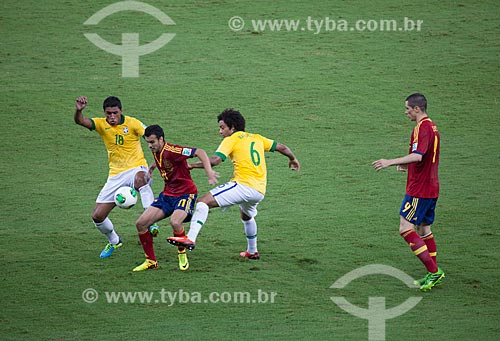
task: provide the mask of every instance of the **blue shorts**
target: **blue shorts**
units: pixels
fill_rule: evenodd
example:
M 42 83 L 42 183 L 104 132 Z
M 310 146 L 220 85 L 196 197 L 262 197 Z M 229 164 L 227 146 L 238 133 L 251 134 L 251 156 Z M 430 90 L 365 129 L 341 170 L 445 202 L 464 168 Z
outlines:
M 167 217 L 172 215 L 175 210 L 181 210 L 186 212 L 188 216 L 185 221 L 189 221 L 190 220 L 194 210 L 195 204 L 197 198 L 197 194 L 188 194 L 182 195 L 177 197 L 165 195 L 161 192 L 157 199 L 154 200 L 151 206 L 159 208 L 164 211 Z
M 435 209 L 438 198 L 419 198 L 405 195 L 400 210 L 400 215 L 409 222 L 415 225 L 430 225 L 433 223 L 435 215 Z

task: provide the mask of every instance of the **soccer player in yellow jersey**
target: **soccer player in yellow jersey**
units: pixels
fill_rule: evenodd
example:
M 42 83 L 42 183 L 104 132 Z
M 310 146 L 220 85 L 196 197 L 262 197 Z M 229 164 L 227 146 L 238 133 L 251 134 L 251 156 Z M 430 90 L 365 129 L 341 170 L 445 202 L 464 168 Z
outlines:
M 171 245 L 183 246 L 191 250 L 195 247 L 197 237 L 208 216 L 209 209 L 216 207 L 226 208 L 238 204 L 240 209 L 240 215 L 243 223 L 247 241 L 247 250 L 240 253 L 242 257 L 255 260 L 260 258 L 257 246 L 257 225 L 254 218 L 257 214 L 257 206 L 263 199 L 266 193 L 267 173 L 264 153 L 277 151 L 289 158 L 289 167 L 293 170 L 300 171 L 300 164 L 292 151 L 285 145 L 257 134 L 245 132 L 245 120 L 241 113 L 233 109 L 225 109 L 217 118 L 219 125 L 219 132 L 222 136 L 223 140 L 210 160 L 212 166 L 216 166 L 228 158 L 232 161 L 234 168 L 234 174 L 231 181 L 215 188 L 199 198 L 190 225 L 188 235 L 183 237 L 170 237 L 166 239 Z M 188 165 L 192 168 L 203 168 L 202 162 L 198 162 Z
M 142 150 L 140 139 L 144 134 L 146 126 L 137 119 L 122 114 L 122 106 L 120 100 L 112 95 L 104 100 L 103 107 L 105 117 L 95 118 L 88 118 L 83 116 L 82 112 L 87 105 L 87 99 L 84 95 L 76 99 L 76 110 L 74 116 L 75 123 L 90 130 L 94 130 L 100 135 L 107 149 L 109 166 L 109 174 L 106 183 L 98 195 L 92 216 L 93 221 L 97 229 L 103 233 L 108 239 L 108 243 L 100 254 L 100 258 L 109 257 L 118 247 L 122 246 L 122 242 L 108 216 L 112 209 L 116 206 L 114 202 L 114 194 L 119 187 L 130 186 L 139 191 L 142 204 L 145 209 L 154 201 L 154 195 L 148 181 L 148 166 Z

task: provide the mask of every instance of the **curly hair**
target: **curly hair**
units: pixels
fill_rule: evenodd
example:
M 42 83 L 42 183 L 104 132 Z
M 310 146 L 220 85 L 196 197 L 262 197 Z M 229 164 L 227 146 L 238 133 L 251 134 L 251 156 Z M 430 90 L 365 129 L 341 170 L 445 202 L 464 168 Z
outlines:
M 217 122 L 221 121 L 222 120 L 229 128 L 233 128 L 238 131 L 245 131 L 245 120 L 241 113 L 240 112 L 233 109 L 234 108 L 228 108 L 230 109 L 226 109 L 217 116 Z

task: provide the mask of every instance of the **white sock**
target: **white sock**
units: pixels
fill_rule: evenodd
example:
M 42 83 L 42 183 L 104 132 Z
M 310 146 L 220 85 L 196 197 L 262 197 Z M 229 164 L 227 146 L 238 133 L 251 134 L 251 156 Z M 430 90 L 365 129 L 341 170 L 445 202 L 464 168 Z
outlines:
M 139 188 L 139 192 L 141 197 L 141 202 L 144 209 L 147 209 L 151 204 L 154 200 L 154 194 L 149 184 L 147 184 Z
M 198 235 L 202 227 L 206 221 L 208 216 L 209 209 L 208 205 L 202 202 L 198 202 L 196 205 L 196 208 L 191 220 L 190 227 L 187 237 L 192 241 L 195 242 Z
M 257 250 L 257 226 L 256 222 L 254 218 L 251 219 L 247 221 L 242 220 L 244 227 L 245 232 L 248 246 L 247 250 L 250 254 L 254 254 Z
M 117 244 L 119 241 L 119 237 L 115 231 L 114 232 L 114 227 L 110 219 L 107 217 L 104 221 L 100 223 L 96 223 L 94 222 L 96 228 L 102 233 L 106 235 L 110 244 Z

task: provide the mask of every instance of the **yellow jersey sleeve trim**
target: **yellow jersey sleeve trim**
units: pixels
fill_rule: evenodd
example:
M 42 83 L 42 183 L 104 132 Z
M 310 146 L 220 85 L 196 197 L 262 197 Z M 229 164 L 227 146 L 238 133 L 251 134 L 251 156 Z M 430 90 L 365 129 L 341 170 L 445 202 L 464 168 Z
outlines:
M 91 118 L 90 119 L 92 123 L 92 125 L 90 129 L 88 130 L 92 131 L 96 129 L 94 120 Z
M 225 161 L 227 157 L 222 153 L 218 152 L 215 152 L 215 156 L 217 156 L 221 158 L 223 162 L 224 161 Z

